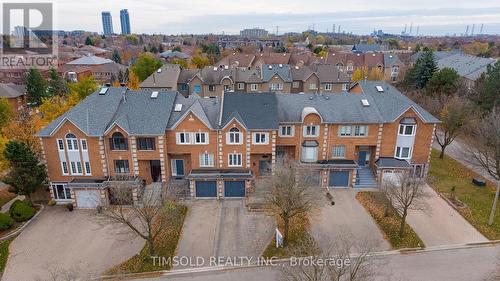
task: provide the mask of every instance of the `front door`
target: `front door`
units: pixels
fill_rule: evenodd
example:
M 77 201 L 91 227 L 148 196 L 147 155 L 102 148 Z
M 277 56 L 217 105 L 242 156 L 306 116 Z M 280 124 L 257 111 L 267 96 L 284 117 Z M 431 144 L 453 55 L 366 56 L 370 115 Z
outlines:
M 270 171 L 269 164 L 268 160 L 259 160 L 259 174 L 262 175 L 267 175 Z
M 365 166 L 366 164 L 366 160 L 367 152 L 365 151 L 359 151 L 358 164 L 360 166 Z
M 161 181 L 161 165 L 160 160 L 152 160 L 150 161 L 151 173 L 152 180 L 153 182 L 157 182 Z
M 172 167 L 172 175 L 175 176 L 184 176 L 184 160 L 180 159 L 174 159 L 171 161 Z

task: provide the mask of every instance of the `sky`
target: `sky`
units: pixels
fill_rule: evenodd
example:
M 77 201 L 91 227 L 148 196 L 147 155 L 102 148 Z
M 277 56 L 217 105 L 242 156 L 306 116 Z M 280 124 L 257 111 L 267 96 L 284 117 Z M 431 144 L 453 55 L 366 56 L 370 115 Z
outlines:
M 381 29 L 387 33 L 401 33 L 406 23 L 408 32 L 413 23 L 412 33 L 416 35 L 417 27 L 420 35 L 459 35 L 465 32 L 467 24 L 470 32 L 475 23 L 475 34 L 479 33 L 481 24 L 484 24 L 483 33 L 500 34 L 500 0 L 478 0 L 474 1 L 456 0 L 291 0 L 148 0 L 137 1 L 123 0 L 54 0 L 56 15 L 56 29 L 72 30 L 81 29 L 91 31 L 102 32 L 101 11 L 110 11 L 113 18 L 114 32 L 120 32 L 119 9 L 129 9 L 132 33 L 181 34 L 217 33 L 236 34 L 242 29 L 256 27 L 264 28 L 271 32 L 275 32 L 278 25 L 278 33 L 303 31 L 313 27 L 318 31 L 331 31 L 334 24 L 343 31 L 358 34 L 367 34 L 376 29 Z M 20 0 L 11 0 L 16 3 Z M 31 0 L 27 2 L 38 2 Z

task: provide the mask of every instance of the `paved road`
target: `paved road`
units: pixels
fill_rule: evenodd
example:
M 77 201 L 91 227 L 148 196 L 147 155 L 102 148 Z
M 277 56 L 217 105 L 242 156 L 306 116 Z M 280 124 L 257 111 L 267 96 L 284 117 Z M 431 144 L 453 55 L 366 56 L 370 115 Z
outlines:
M 403 254 L 398 254 L 381 257 L 372 257 L 379 263 L 384 264 L 378 268 L 378 273 L 372 277 L 371 281 L 489 281 L 500 280 L 500 244 L 499 246 L 425 252 L 421 253 Z M 264 281 L 279 280 L 280 273 L 279 268 L 267 267 L 259 267 L 257 268 L 248 268 L 207 273 L 202 273 L 192 274 L 180 277 L 163 277 L 151 279 L 140 279 L 143 280 L 196 281 L 225 281 L 229 280 L 250 281 Z
M 370 215 L 358 201 L 355 197 L 357 189 L 340 189 L 330 190 L 336 203 L 333 207 L 325 200 L 323 199 L 321 209 L 316 213 L 311 216 L 311 233 L 322 249 L 332 249 L 332 243 L 339 237 L 343 236 L 349 239 L 353 244 L 353 246 L 363 251 L 369 248 L 375 251 L 388 250 L 391 248 L 389 243 L 385 240 L 382 233 Z
M 464 139 L 456 138 L 450 145 L 446 147 L 445 151 L 445 155 L 449 156 L 475 172 L 480 175 L 488 179 L 493 182 L 496 182 L 491 176 L 482 169 L 478 167 L 480 166 L 475 162 L 471 162 L 471 160 L 467 157 L 466 153 L 468 149 L 468 145 Z M 442 151 L 436 139 L 433 143 L 433 147 L 439 151 Z
M 271 240 L 275 227 L 274 219 L 262 213 L 253 213 L 246 210 L 243 200 L 224 200 L 220 201 L 212 200 L 197 200 L 188 203 L 189 210 L 183 228 L 183 232 L 178 246 L 177 257 L 202 257 L 207 261 L 212 257 L 247 256 L 251 256 L 255 257 L 260 256 L 267 245 Z M 201 266 L 210 266 L 208 264 Z
M 442 245 L 460 244 L 489 241 L 472 226 L 456 211 L 441 198 L 438 195 L 431 187 L 425 184 L 423 190 L 426 196 L 415 206 L 422 207 L 417 210 L 410 210 L 408 215 L 407 222 L 416 232 L 423 241 L 426 247 Z
M 126 260 L 140 251 L 144 244 L 143 240 L 129 233 L 125 233 L 125 229 L 116 225 L 99 225 L 91 210 L 77 210 L 70 212 L 60 206 L 46 208 L 10 245 L 10 254 L 5 271 L 2 278 L 3 281 L 15 281 L 50 280 L 49 276 L 54 273 L 61 275 L 71 274 L 83 278 L 100 274 L 107 269 Z M 57 280 L 67 280 L 65 277 Z

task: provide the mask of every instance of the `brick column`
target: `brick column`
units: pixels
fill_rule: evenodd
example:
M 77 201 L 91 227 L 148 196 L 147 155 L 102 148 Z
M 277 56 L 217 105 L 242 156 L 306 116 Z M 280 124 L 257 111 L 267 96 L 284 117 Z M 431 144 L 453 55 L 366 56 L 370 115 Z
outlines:
M 190 195 L 194 200 L 195 196 L 195 180 L 190 179 L 192 180 L 189 181 Z
M 380 124 L 378 129 L 377 140 L 376 150 L 375 157 L 375 161 L 379 158 L 380 154 L 380 149 L 382 140 L 383 128 L 383 124 Z
M 322 159 L 325 160 L 327 159 L 327 155 L 328 155 L 327 151 L 328 147 L 327 143 L 328 137 L 328 126 L 326 123 L 324 126 L 323 142 L 322 149 Z
M 159 154 L 161 169 L 161 174 L 162 182 L 166 182 L 167 180 L 166 170 L 165 155 L 164 142 L 165 142 L 164 138 L 164 134 L 163 136 L 157 136 Z
M 105 148 L 104 139 L 101 135 L 101 137 L 99 137 L 99 153 L 101 158 L 102 170 L 105 177 L 109 176 L 108 171 L 108 166 L 106 157 L 105 152 Z
M 139 167 L 137 157 L 137 151 L 136 138 L 137 137 L 133 136 L 130 138 L 131 142 L 131 155 L 133 163 L 134 176 L 138 176 L 139 174 Z
M 424 177 L 427 177 L 428 173 L 429 166 L 431 158 L 432 148 L 432 146 L 434 139 L 436 128 L 436 124 L 434 124 L 433 129 L 429 146 L 429 150 L 427 164 L 425 165 L 424 172 Z
M 252 133 L 250 132 L 246 132 L 246 145 L 245 143 L 246 149 L 246 166 L 247 168 L 251 168 L 251 163 L 250 159 L 251 153 L 251 139 Z
M 277 136 L 276 131 L 272 131 L 272 150 L 271 161 L 271 165 L 272 175 L 276 174 L 275 173 L 276 163 L 276 140 Z
M 223 134 L 218 133 L 218 148 L 217 150 L 219 162 L 218 160 L 218 167 L 221 168 L 223 167 Z

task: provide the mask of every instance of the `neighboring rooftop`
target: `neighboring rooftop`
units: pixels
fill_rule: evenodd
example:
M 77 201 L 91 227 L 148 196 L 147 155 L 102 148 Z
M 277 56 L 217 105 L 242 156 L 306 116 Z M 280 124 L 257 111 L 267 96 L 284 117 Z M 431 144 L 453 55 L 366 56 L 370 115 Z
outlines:
M 90 55 L 92 56 L 85 56 L 69 62 L 66 64 L 75 65 L 99 65 L 111 63 L 115 63 L 112 60 L 96 56 Z
M 141 88 L 165 88 L 176 89 L 177 83 L 181 70 L 179 65 L 175 64 L 164 64 L 161 68 L 156 71 L 144 80 L 140 85 Z
M 16 98 L 24 95 L 26 91 L 26 86 L 24 85 L 19 85 L 11 83 L 0 83 L 0 98 Z

